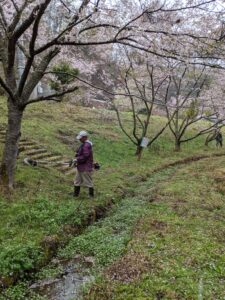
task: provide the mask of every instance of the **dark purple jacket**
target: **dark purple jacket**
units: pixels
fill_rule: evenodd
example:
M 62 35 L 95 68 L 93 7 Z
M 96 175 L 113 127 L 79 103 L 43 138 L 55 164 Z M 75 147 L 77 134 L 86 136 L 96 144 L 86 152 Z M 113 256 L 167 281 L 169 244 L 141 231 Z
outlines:
M 81 145 L 77 151 L 76 155 L 77 163 L 77 167 L 78 171 L 84 172 L 85 171 L 89 172 L 93 170 L 93 159 L 92 144 L 88 141 L 87 141 Z

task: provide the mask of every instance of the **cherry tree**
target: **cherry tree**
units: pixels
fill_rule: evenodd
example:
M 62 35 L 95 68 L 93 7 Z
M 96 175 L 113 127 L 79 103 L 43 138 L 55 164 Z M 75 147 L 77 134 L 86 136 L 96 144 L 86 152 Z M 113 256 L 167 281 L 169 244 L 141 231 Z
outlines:
M 164 124 L 154 132 L 151 130 L 152 120 L 154 109 L 159 102 L 159 97 L 165 101 L 166 101 L 168 89 L 167 87 L 170 82 L 169 79 L 169 74 L 166 73 L 164 69 L 160 67 L 160 59 L 147 55 L 143 56 L 136 52 L 129 53 L 125 48 L 126 55 L 126 59 L 121 66 L 119 80 L 119 98 L 118 102 L 116 96 L 111 106 L 116 112 L 119 126 L 123 132 L 136 147 L 136 152 L 135 154 L 140 160 L 143 149 L 142 144 L 143 138 L 148 138 L 148 147 L 150 147 L 164 131 L 167 127 L 170 121 L 169 121 Z M 128 103 L 129 111 L 131 111 L 132 117 L 132 122 L 127 126 L 126 121 L 123 120 L 121 102 L 121 95 Z
M 173 69 L 170 76 L 169 92 L 165 104 L 165 108 L 169 123 L 169 127 L 174 137 L 175 143 L 175 151 L 180 151 L 182 144 L 195 139 L 201 135 L 209 133 L 215 130 L 215 128 L 222 127 L 225 116 L 224 114 L 219 116 L 219 108 L 218 106 L 220 98 L 219 91 L 219 84 L 217 81 L 217 94 L 214 86 L 212 82 L 212 74 L 210 75 L 210 70 L 205 67 L 181 65 L 180 64 Z M 192 128 L 193 125 L 201 121 L 201 127 L 198 131 L 191 134 L 189 129 L 189 135 L 186 134 L 188 129 Z M 214 122 L 209 121 L 217 116 Z M 216 101 L 217 105 L 214 105 L 213 101 Z M 215 96 L 211 96 L 213 92 Z

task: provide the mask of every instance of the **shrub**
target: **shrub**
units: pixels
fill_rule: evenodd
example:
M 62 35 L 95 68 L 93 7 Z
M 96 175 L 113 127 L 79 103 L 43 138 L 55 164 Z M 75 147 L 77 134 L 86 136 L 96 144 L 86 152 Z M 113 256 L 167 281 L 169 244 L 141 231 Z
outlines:
M 55 80 L 51 79 L 49 83 L 51 88 L 57 91 L 61 89 L 63 85 L 67 85 L 71 83 L 76 80 L 75 79 L 74 76 L 76 76 L 79 74 L 79 70 L 76 68 L 71 67 L 68 63 L 64 62 L 62 62 L 52 68 L 52 72 L 54 72 L 55 78 Z

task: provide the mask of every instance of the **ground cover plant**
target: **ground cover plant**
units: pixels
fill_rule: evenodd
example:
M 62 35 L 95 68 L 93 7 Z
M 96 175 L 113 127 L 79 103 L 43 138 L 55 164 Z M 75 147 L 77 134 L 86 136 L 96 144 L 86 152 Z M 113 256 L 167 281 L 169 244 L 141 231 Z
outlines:
M 139 221 L 134 228 L 132 239 L 130 240 L 125 254 L 115 262 L 105 269 L 104 275 L 98 279 L 97 283 L 92 288 L 86 299 L 223 299 L 225 295 L 224 284 L 225 273 L 224 240 L 224 214 L 225 204 L 224 183 L 225 177 L 224 158 L 208 159 L 181 166 L 170 173 L 170 178 L 159 180 L 154 189 L 149 189 L 150 185 L 149 181 L 143 184 L 146 188 L 145 198 L 151 197 L 151 208 Z

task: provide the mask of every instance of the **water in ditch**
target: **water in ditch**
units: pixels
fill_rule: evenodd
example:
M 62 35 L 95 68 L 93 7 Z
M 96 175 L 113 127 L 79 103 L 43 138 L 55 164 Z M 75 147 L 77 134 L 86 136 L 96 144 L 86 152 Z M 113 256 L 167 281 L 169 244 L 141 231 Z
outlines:
M 30 286 L 30 289 L 49 300 L 78 300 L 82 294 L 82 290 L 85 284 L 94 279 L 90 274 L 90 268 L 93 263 L 92 258 L 85 258 L 86 261 L 81 263 L 76 259 L 68 261 L 59 262 L 59 264 L 62 269 L 62 271 L 56 278 L 52 279 L 39 280 Z

